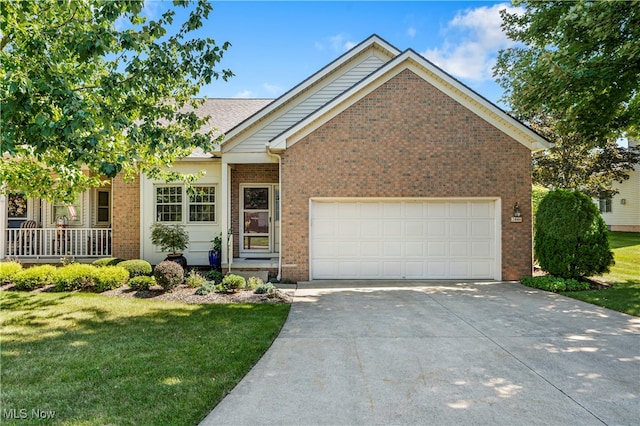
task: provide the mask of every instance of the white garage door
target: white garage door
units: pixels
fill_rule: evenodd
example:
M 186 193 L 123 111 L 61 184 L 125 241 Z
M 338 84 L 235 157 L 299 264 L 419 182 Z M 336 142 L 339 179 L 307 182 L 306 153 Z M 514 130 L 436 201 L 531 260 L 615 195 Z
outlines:
M 335 201 L 313 200 L 310 207 L 310 263 L 312 279 L 500 279 L 498 244 L 499 240 L 495 200 L 415 200 L 391 201 L 387 200 L 371 201 Z

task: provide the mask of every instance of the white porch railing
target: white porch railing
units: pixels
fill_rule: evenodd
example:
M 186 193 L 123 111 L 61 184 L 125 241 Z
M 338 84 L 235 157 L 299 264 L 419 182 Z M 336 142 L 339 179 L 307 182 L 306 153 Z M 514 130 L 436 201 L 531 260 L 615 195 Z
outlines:
M 111 256 L 111 229 L 107 228 L 22 228 L 18 229 L 8 229 L 6 233 L 6 257 L 40 258 L 70 256 L 77 257 L 98 257 Z

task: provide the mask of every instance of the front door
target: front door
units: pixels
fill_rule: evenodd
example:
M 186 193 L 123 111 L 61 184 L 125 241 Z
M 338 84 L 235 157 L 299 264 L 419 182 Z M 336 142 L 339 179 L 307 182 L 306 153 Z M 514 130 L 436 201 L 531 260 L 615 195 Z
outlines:
M 275 215 L 277 185 L 267 184 L 261 185 L 241 186 L 240 209 L 240 252 L 241 257 L 254 257 L 269 256 L 274 253 L 276 249 L 275 239 L 275 230 L 277 226 Z

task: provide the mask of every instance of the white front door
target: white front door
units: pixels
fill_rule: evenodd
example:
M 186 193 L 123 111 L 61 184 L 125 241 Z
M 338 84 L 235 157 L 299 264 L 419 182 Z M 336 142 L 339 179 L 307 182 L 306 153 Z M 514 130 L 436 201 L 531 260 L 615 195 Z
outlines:
M 241 185 L 240 190 L 240 257 L 265 257 L 273 255 L 278 250 L 278 243 L 277 239 L 279 224 L 277 206 L 278 192 L 277 185 L 271 184 L 257 185 Z

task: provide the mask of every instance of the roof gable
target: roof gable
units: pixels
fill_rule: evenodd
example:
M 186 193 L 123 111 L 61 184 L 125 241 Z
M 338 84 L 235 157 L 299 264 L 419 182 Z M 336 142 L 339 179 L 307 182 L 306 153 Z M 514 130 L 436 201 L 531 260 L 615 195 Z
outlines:
M 297 142 L 349 107 L 404 70 L 409 69 L 441 91 L 501 131 L 533 151 L 547 148 L 551 145 L 546 139 L 509 115 L 497 106 L 448 74 L 434 64 L 411 49 L 409 49 L 394 58 L 352 87 L 270 140 L 269 147 L 274 150 L 284 150 Z
M 222 145 L 222 152 L 264 152 L 264 147 L 266 143 L 336 97 L 382 66 L 392 58 L 401 52 L 377 36 L 373 35 L 256 113 L 226 133 L 226 138 Z

